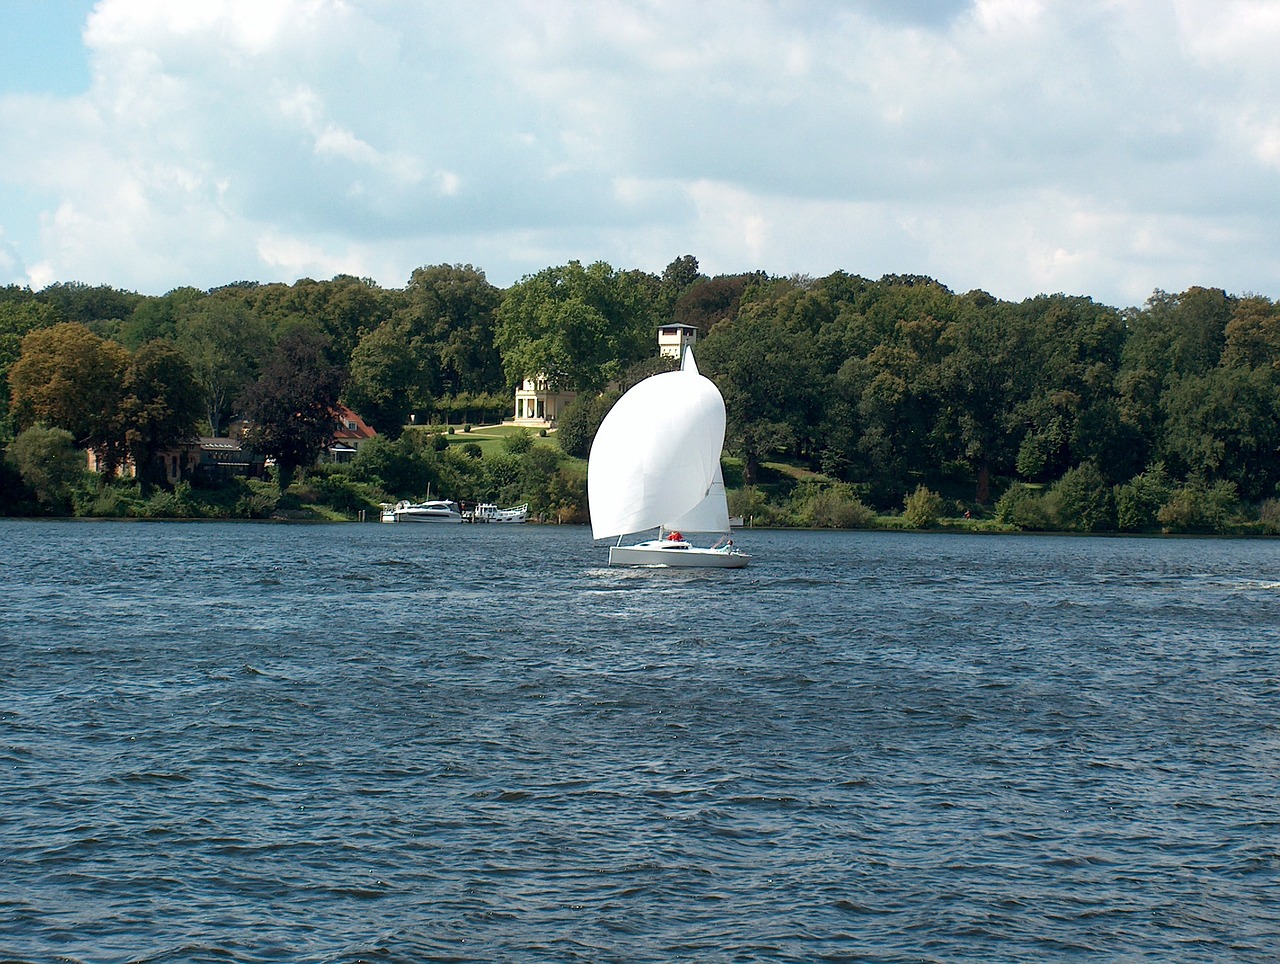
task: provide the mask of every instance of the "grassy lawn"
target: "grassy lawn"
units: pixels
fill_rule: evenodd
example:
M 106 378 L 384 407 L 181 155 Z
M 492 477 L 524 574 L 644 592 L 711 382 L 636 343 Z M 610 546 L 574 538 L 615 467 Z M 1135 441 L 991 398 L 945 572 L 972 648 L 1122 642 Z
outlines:
M 540 429 L 533 429 L 508 423 L 486 425 L 472 425 L 470 432 L 464 431 L 464 426 L 458 425 L 448 427 L 440 426 L 421 426 L 416 430 L 430 432 L 443 432 L 449 446 L 461 446 L 472 442 L 479 446 L 484 457 L 505 453 L 503 439 L 507 436 L 523 431 L 531 433 L 535 444 L 550 444 L 558 446 L 554 430 L 549 430 L 546 437 L 540 435 Z M 453 428 L 453 434 L 448 434 L 449 428 Z

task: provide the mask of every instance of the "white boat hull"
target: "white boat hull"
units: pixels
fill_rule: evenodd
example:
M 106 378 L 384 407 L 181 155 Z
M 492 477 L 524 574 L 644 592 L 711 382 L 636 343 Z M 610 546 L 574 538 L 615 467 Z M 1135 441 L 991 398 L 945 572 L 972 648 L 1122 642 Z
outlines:
M 404 501 L 394 507 L 394 518 L 397 523 L 430 523 L 441 524 L 462 523 L 462 515 L 454 502 L 442 500 L 425 503 L 412 503 Z
M 480 504 L 466 516 L 465 521 L 476 523 L 520 524 L 526 523 L 528 516 L 528 504 L 502 509 L 493 504 Z
M 673 543 L 666 541 L 652 541 L 629 546 L 612 546 L 609 553 L 609 564 L 623 566 L 697 567 L 710 568 L 743 568 L 750 562 L 750 555 L 730 546 L 715 548 L 700 548 L 691 546 L 686 543 Z

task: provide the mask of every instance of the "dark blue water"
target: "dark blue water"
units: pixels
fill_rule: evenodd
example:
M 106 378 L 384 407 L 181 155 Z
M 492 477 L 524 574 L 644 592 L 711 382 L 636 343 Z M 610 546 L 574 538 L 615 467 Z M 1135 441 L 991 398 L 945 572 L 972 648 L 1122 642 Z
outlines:
M 584 528 L 1 522 L 0 527 L 0 958 L 24 961 L 660 961 L 1275 960 L 1280 949 L 1280 542 L 742 532 L 756 561 L 741 572 L 610 570 Z

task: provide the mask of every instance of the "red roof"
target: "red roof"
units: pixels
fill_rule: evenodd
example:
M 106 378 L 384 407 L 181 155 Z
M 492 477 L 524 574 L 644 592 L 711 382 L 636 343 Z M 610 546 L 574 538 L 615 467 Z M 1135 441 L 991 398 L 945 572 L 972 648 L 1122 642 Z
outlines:
M 339 421 L 339 427 L 334 433 L 334 439 L 340 441 L 362 441 L 372 438 L 377 435 L 376 431 L 364 422 L 360 416 L 350 409 L 339 404 L 335 409 L 335 414 Z

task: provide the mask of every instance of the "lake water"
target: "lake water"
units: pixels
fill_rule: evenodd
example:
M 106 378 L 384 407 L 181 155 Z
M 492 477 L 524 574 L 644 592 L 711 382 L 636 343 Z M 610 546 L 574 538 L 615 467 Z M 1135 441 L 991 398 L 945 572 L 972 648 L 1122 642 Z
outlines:
M 582 527 L 0 522 L 4 599 L 0 612 L 0 958 L 26 962 L 757 961 L 1276 960 L 1280 949 L 1280 542 L 742 531 L 737 541 L 756 556 L 745 571 L 610 570 Z

